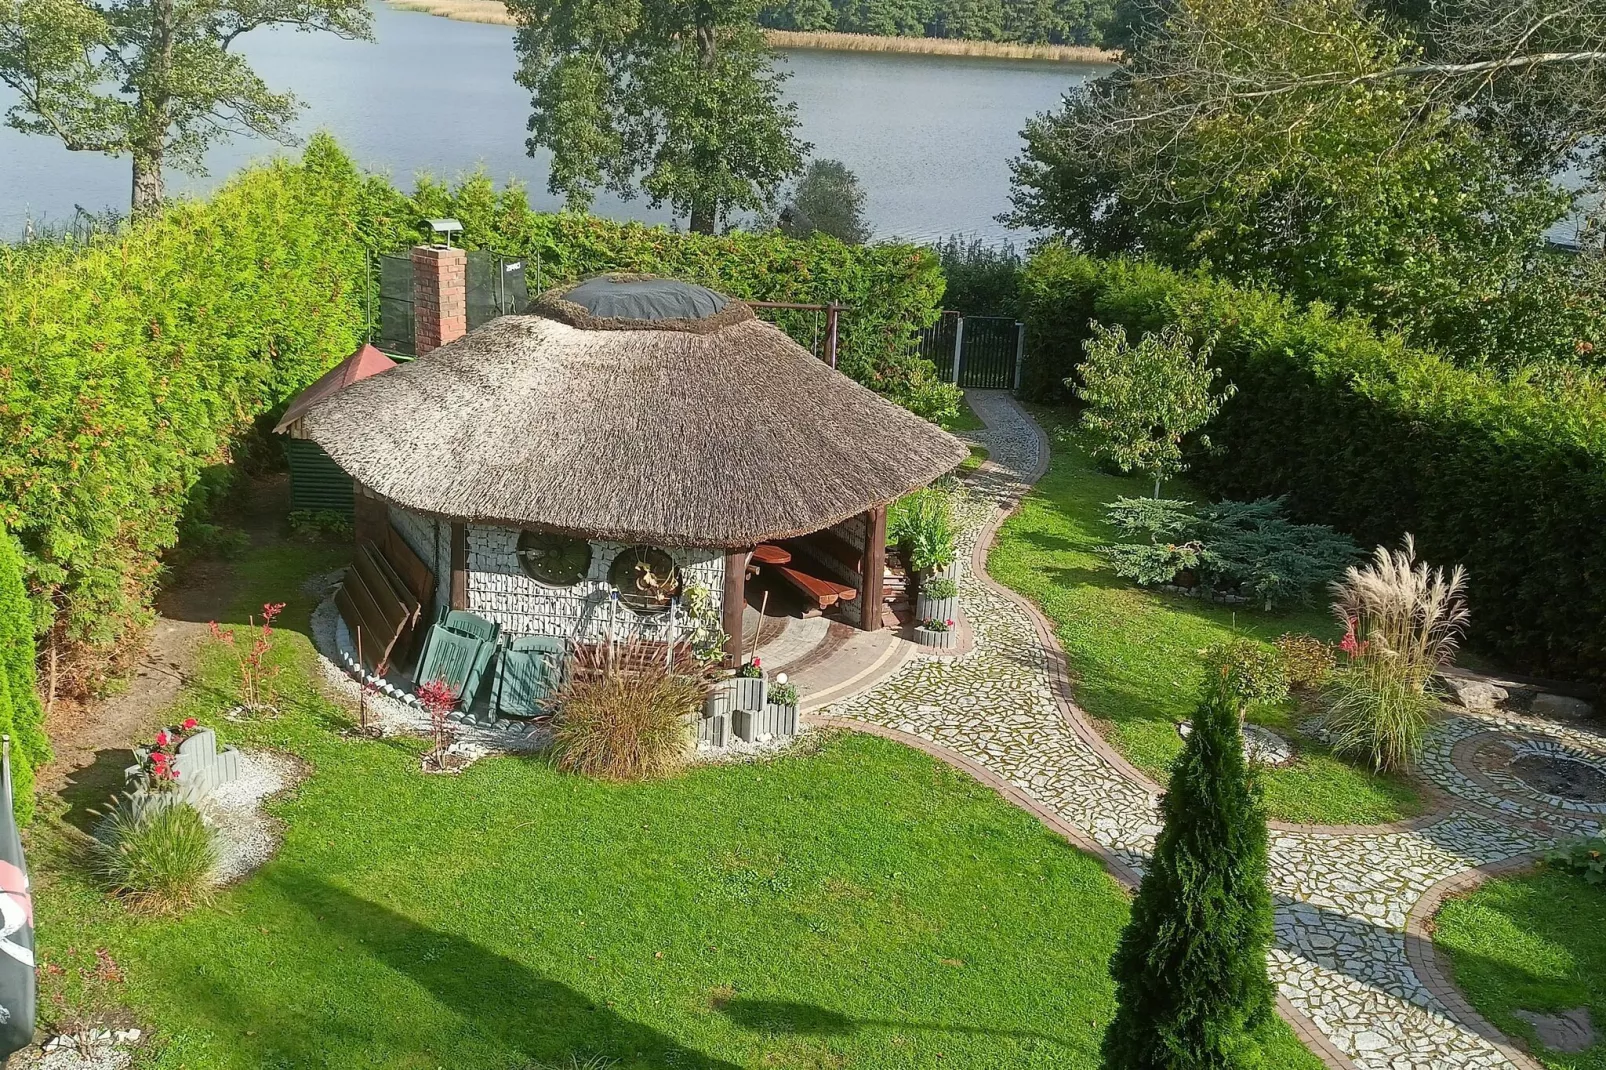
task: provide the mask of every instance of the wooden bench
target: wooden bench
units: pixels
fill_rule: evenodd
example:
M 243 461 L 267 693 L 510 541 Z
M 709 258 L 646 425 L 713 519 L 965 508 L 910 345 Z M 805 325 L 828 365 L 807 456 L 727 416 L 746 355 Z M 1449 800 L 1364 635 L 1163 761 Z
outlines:
M 812 602 L 816 609 L 823 610 L 834 605 L 839 601 L 850 601 L 857 597 L 857 591 L 854 587 L 804 571 L 794 556 L 793 564 L 767 566 L 768 572 L 785 580 Z

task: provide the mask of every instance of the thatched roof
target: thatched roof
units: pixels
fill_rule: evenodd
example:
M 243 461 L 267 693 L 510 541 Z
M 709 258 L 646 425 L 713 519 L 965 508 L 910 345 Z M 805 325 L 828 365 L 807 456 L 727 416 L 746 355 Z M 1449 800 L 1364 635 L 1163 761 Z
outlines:
M 969 453 L 964 443 L 828 367 L 740 302 L 722 298 L 712 306 L 698 293 L 652 306 L 664 320 L 639 320 L 612 314 L 624 306 L 609 302 L 643 280 L 621 276 L 581 303 L 573 288 L 541 296 L 526 315 L 503 316 L 415 361 L 333 393 L 302 417 L 302 430 L 362 485 L 399 506 L 434 515 L 668 546 L 738 547 L 815 531 L 917 488 L 956 466 Z

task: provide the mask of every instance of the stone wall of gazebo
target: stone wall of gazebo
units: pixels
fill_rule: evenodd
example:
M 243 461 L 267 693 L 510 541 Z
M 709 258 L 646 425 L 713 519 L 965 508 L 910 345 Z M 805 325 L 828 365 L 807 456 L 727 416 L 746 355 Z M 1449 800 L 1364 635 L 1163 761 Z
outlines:
M 608 572 L 617 555 L 631 546 L 615 542 L 591 541 L 591 562 L 585 578 L 573 585 L 557 586 L 540 583 L 526 573 L 516 552 L 521 529 L 495 525 L 467 524 L 466 529 L 467 556 L 466 565 L 467 609 L 499 624 L 509 635 L 545 635 L 594 641 L 608 638 L 610 613 Z M 412 549 L 431 567 L 437 579 L 436 604 L 450 606 L 451 522 L 420 515 L 392 506 L 389 511 L 390 521 Z M 681 571 L 683 586 L 705 588 L 716 620 L 722 609 L 725 560 L 724 550 L 665 548 Z M 666 638 L 669 626 L 667 612 L 639 613 L 620 603 L 613 621 L 617 637 Z M 684 635 L 684 621 L 676 632 Z

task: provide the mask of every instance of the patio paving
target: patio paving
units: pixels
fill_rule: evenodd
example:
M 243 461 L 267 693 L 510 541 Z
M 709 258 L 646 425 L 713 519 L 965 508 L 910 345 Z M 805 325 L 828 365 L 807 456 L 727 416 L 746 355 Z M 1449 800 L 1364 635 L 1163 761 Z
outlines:
M 1492 734 L 1533 752 L 1564 747 L 1570 757 L 1592 756 L 1606 767 L 1606 738 L 1504 713 L 1447 718 L 1431 731 L 1422 770 L 1446 796 L 1443 812 L 1407 824 L 1367 828 L 1273 827 L 1270 846 L 1273 893 L 1276 899 L 1275 944 L 1268 961 L 1288 1018 L 1329 1065 L 1372 1069 L 1537 1067 L 1473 1012 L 1439 975 L 1420 923 L 1446 889 L 1468 885 L 1477 875 L 1551 846 L 1560 838 L 1599 830 L 1606 807 L 1570 804 L 1527 787 L 1510 774 L 1481 772 L 1465 743 Z M 987 428 L 973 436 L 990 451 L 990 461 L 971 482 L 962 507 L 966 569 L 959 596 L 977 637 L 971 653 L 954 659 L 914 657 L 872 688 L 821 710 L 815 719 L 904 739 L 961 765 L 1035 812 L 1075 841 L 1103 855 L 1118 878 L 1140 873 L 1157 834 L 1157 787 L 1111 749 L 1072 701 L 1052 628 L 1025 601 L 991 582 L 983 567 L 992 531 L 1046 468 L 1048 444 L 1040 428 L 1005 392 L 969 391 L 966 397 Z

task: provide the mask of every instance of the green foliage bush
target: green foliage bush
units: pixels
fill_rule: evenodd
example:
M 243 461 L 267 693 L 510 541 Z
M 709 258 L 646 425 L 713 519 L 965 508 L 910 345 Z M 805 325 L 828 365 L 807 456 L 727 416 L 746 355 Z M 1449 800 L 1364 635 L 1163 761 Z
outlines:
M 13 809 L 19 824 L 30 820 L 34 811 L 34 770 L 50 759 L 51 749 L 43 728 L 43 711 L 36 691 L 34 614 L 23 583 L 22 559 L 17 546 L 4 527 L 0 525 L 0 733 L 9 734 L 12 740 Z
M 1583 878 L 1586 883 L 1593 885 L 1606 885 L 1606 839 L 1597 837 L 1576 842 L 1548 854 L 1545 860 L 1550 867 L 1575 874 Z
M 957 414 L 957 389 L 938 380 L 934 366 L 914 352 L 918 332 L 938 318 L 944 284 L 941 266 L 931 250 L 907 244 L 850 245 L 824 235 L 798 241 L 777 233 L 679 234 L 637 223 L 623 223 L 575 213 L 543 214 L 531 209 L 524 188 L 515 184 L 500 190 L 482 173 L 450 186 L 424 179 L 406 198 L 397 191 L 383 214 L 390 226 L 381 228 L 381 248 L 402 248 L 421 239 L 412 221 L 449 215 L 462 221 L 462 244 L 524 258 L 531 291 L 605 271 L 663 274 L 698 282 L 738 298 L 808 304 L 842 303 L 837 364 L 845 374 L 932 420 Z M 805 346 L 823 354 L 825 317 L 811 312 L 776 312 L 765 314 Z
M 1194 477 L 1216 495 L 1242 498 L 1285 494 L 1294 517 L 1329 523 L 1366 543 L 1391 544 L 1409 530 L 1428 559 L 1463 562 L 1469 569 L 1475 643 L 1523 667 L 1549 676 L 1606 676 L 1606 568 L 1599 533 L 1606 528 L 1606 397 L 1588 378 L 1550 383 L 1471 372 L 1316 306 L 1306 310 L 1277 295 L 1127 260 L 1096 260 L 1050 245 L 1029 262 L 1023 285 L 1029 344 L 1022 388 L 1030 399 L 1053 402 L 1069 401 L 1063 382 L 1078 362 L 1090 319 L 1122 324 L 1135 333 L 1180 323 L 1196 338 L 1215 337 L 1214 360 L 1239 390 L 1209 427 L 1221 453 L 1194 451 Z
M 1018 316 L 1022 257 L 1012 244 L 990 245 L 978 237 L 954 235 L 934 246 L 945 277 L 944 307 L 967 315 Z
M 943 491 L 928 487 L 912 492 L 893 503 L 888 520 L 888 539 L 902 549 L 907 567 L 918 573 L 945 567 L 951 563 L 955 555 L 958 532 L 952 497 Z
M 370 186 L 328 138 L 317 138 L 298 164 L 279 162 L 244 172 L 207 202 L 180 202 L 158 219 L 79 246 L 64 244 L 20 254 L 0 247 L 0 519 L 22 542 L 26 578 L 43 624 L 53 619 L 63 639 L 104 651 L 145 616 L 161 552 L 174 544 L 192 489 L 204 467 L 228 460 L 232 441 L 247 431 L 254 417 L 295 393 L 352 350 L 362 335 L 365 259 L 361 228 Z
M 1169 787 L 1160 804 L 1163 827 L 1110 967 L 1116 983 L 1117 1010 L 1103 1041 L 1104 1066 L 1112 1070 L 1213 1070 L 1258 1065 L 1255 1032 L 1272 1014 L 1274 994 L 1266 972 L 1266 950 L 1272 934 L 1272 906 L 1267 880 L 1267 827 L 1259 791 L 1251 778 L 1240 735 L 1240 707 L 1246 700 L 1239 671 L 1230 663 L 1218 662 L 1209 675 L 1185 745 L 1173 766 Z
M 1275 644 L 1283 659 L 1290 685 L 1313 690 L 1323 686 L 1332 678 L 1337 657 L 1331 644 L 1315 637 L 1303 634 L 1289 633 L 1278 638 Z
M 1223 676 L 1233 681 L 1233 690 L 1243 706 L 1279 703 L 1288 696 L 1290 681 L 1287 663 L 1277 649 L 1251 639 L 1239 637 L 1208 648 L 1203 657 L 1210 677 Z

